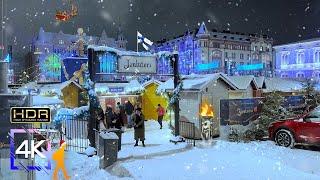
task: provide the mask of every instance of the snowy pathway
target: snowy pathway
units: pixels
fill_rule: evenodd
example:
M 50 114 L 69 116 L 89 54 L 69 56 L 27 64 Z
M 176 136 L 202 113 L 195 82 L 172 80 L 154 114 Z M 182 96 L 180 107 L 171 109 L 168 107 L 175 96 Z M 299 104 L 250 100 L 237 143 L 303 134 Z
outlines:
M 167 124 L 163 129 L 159 129 L 157 122 L 146 122 L 146 147 L 139 146 L 134 148 L 133 130 L 129 129 L 123 134 L 122 149 L 118 155 L 119 161 L 112 166 L 104 170 L 99 169 L 99 158 L 96 156 L 90 158 L 80 154 L 69 152 L 66 155 L 67 169 L 73 179 L 83 179 L 87 180 L 98 179 L 141 179 L 145 180 L 156 179 L 180 179 L 225 179 L 229 180 L 240 179 L 251 180 L 268 179 L 283 180 L 281 179 L 320 180 L 320 152 L 297 149 L 290 149 L 277 146 L 271 141 L 262 142 L 240 143 L 233 143 L 221 140 L 214 140 L 209 143 L 205 142 L 197 142 L 197 147 L 193 148 L 184 143 L 180 143 L 176 145 L 169 142 L 172 136 Z M 46 178 L 41 176 L 41 180 Z

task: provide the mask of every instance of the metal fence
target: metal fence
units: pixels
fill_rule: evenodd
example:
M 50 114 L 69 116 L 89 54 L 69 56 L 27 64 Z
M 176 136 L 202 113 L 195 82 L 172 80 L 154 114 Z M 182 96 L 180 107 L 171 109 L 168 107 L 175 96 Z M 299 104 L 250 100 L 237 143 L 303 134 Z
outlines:
M 193 146 L 195 146 L 195 142 L 196 138 L 195 133 L 195 124 L 191 122 L 183 121 L 179 121 L 179 127 L 180 135 L 185 138 L 187 143 L 193 144 Z
M 78 118 L 72 115 L 59 115 L 62 121 L 61 126 L 62 127 L 59 127 L 61 135 L 61 139 L 62 139 L 66 142 L 67 146 L 67 150 L 79 152 L 79 153 L 83 153 L 85 150 L 89 145 L 87 126 L 88 122 L 86 119 L 82 118 Z

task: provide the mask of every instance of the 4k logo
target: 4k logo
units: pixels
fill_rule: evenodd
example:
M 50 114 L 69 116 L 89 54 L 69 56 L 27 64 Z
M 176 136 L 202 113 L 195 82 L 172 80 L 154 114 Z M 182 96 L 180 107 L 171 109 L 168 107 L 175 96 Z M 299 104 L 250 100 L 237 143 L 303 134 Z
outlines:
M 29 141 L 28 140 L 24 140 L 17 149 L 16 148 L 15 154 L 20 155 L 25 155 L 25 158 L 28 158 L 29 155 L 31 155 L 31 158 L 35 158 L 34 157 L 35 152 L 37 154 L 42 158 L 47 158 L 37 149 L 46 141 L 44 140 L 39 141 L 35 146 L 35 141 L 33 140 L 30 141 L 31 147 L 30 152 L 28 146 L 29 145 Z M 24 149 L 24 150 L 21 149 L 25 148 Z
M 44 154 L 38 150 L 42 147 L 45 146 L 47 152 L 51 152 L 51 141 L 41 140 L 37 142 L 34 140 L 25 140 L 26 136 L 26 134 L 40 134 L 40 132 L 36 129 L 11 129 L 10 132 L 10 164 L 11 170 L 28 170 L 26 171 L 35 170 L 50 170 L 51 168 L 51 163 L 48 157 L 47 158 L 48 154 Z M 31 166 L 29 165 L 30 161 L 28 164 L 23 164 L 27 162 L 25 161 L 19 161 L 22 159 L 27 159 L 28 161 L 28 158 L 34 159 L 37 154 L 40 158 L 44 158 L 48 160 L 46 165 L 44 164 L 33 165 Z

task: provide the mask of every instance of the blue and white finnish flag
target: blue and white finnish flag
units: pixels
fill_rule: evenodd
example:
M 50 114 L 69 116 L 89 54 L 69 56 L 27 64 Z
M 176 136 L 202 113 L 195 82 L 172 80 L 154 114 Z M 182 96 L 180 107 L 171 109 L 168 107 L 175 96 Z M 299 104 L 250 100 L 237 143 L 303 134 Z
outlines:
M 151 48 L 149 47 L 153 45 L 153 42 L 148 39 L 141 34 L 141 33 L 137 31 L 137 44 L 142 43 L 142 46 L 147 50 L 148 50 Z

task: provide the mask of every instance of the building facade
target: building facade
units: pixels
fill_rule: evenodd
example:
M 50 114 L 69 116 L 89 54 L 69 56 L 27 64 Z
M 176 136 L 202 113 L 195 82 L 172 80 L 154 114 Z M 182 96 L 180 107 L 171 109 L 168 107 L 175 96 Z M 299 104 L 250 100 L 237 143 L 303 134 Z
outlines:
M 274 56 L 276 67 L 276 74 L 278 77 L 285 78 L 306 79 L 310 78 L 319 79 L 320 77 L 320 38 L 311 39 L 292 43 L 282 45 L 274 46 Z
M 269 77 L 273 75 L 272 46 L 273 40 L 265 36 L 246 35 L 242 33 L 232 33 L 228 31 L 219 32 L 215 30 L 209 31 L 204 23 L 202 23 L 199 29 L 193 32 L 186 32 L 185 34 L 170 40 L 162 40 L 157 42 L 153 47 L 153 52 L 167 51 L 171 52 L 175 50 L 179 52 L 179 69 L 181 74 L 187 74 L 196 73 L 201 74 L 221 72 L 231 75 L 246 75 L 265 76 Z M 161 73 L 165 74 L 167 70 L 165 65 L 159 64 L 160 72 Z
M 49 32 L 45 32 L 43 28 L 40 28 L 38 35 L 34 39 L 30 46 L 30 50 L 29 57 L 27 60 L 27 74 L 31 77 L 31 81 L 37 80 L 40 83 L 48 83 L 61 82 L 61 72 L 63 69 L 63 60 L 68 57 L 79 57 L 86 58 L 86 47 L 89 45 L 100 45 L 112 47 L 119 49 L 124 50 L 126 49 L 127 41 L 120 30 L 116 39 L 108 37 L 105 31 L 103 31 L 100 37 L 94 36 L 88 36 L 84 33 L 82 29 L 78 29 L 78 34 L 66 34 L 61 31 L 58 33 Z

